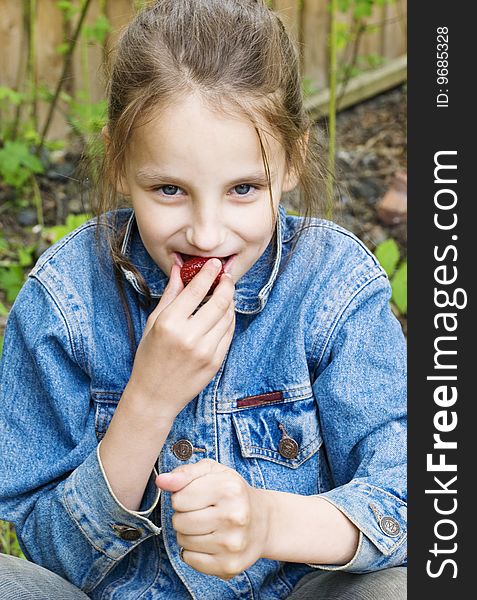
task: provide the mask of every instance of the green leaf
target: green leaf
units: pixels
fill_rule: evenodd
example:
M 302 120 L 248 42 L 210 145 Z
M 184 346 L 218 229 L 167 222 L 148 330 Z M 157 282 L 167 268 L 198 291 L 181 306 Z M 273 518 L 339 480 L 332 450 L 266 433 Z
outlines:
M 0 268 L 0 288 L 5 290 L 7 302 L 13 303 L 21 288 L 24 282 L 24 270 L 18 265 L 14 265 L 6 268 Z
M 38 157 L 30 153 L 30 149 L 27 142 L 19 140 L 15 141 L 7 140 L 5 143 L 4 148 L 0 149 L 0 174 L 8 184 L 20 189 L 33 173 L 42 173 L 44 169 Z
M 86 26 L 84 28 L 84 34 L 86 39 L 93 40 L 99 43 L 99 44 L 103 44 L 105 40 L 107 35 L 112 29 L 109 21 L 105 15 L 99 15 L 96 20 L 92 25 Z
M 398 263 L 400 256 L 399 249 L 394 239 L 391 238 L 386 240 L 377 246 L 374 253 L 383 268 L 390 279 L 394 272 Z
M 92 218 L 91 214 L 82 213 L 77 215 L 71 214 L 67 216 L 66 223 L 63 225 L 59 225 L 44 229 L 44 236 L 48 241 L 49 243 L 53 244 L 68 234 L 87 221 Z
M 64 11 L 65 17 L 69 21 L 76 13 L 80 11 L 80 7 L 75 6 L 71 0 L 57 0 L 57 7 Z
M 0 86 L 0 100 L 6 100 L 14 105 L 18 105 L 22 102 L 24 98 L 24 94 L 20 93 L 16 91 L 11 88 L 4 86 Z
M 20 267 L 30 267 L 33 263 L 33 256 L 34 246 L 30 245 L 30 246 L 18 248 L 18 259 Z
M 70 43 L 67 42 L 63 42 L 57 46 L 56 49 L 57 54 L 61 55 L 65 55 L 68 51 L 70 46 Z
M 0 358 L 2 353 L 3 347 L 4 336 L 2 334 L 0 337 Z
M 338 0 L 338 10 L 341 12 L 347 12 L 349 9 L 351 5 L 351 0 Z
M 392 292 L 392 298 L 402 315 L 406 314 L 407 310 L 407 261 L 403 261 L 396 272 L 391 282 Z
M 5 305 L 0 301 L 0 316 L 4 316 L 4 317 L 8 316 L 9 312 Z
M 77 215 L 73 214 L 68 214 L 66 221 L 66 225 L 69 229 L 69 231 L 72 231 L 78 227 L 92 218 L 92 214 L 82 213 Z

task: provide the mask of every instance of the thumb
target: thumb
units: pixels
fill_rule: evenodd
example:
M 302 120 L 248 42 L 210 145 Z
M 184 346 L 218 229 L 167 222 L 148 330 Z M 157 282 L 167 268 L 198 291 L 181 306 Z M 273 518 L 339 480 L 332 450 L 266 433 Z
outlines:
M 222 471 L 228 469 L 215 461 L 210 459 L 203 459 L 195 463 L 178 467 L 169 473 L 163 473 L 156 477 L 156 485 L 160 488 L 166 491 L 175 492 L 180 490 L 196 479 L 207 475 L 215 471 Z
M 167 473 L 163 473 L 157 476 L 155 481 L 157 486 L 158 487 L 165 491 L 176 492 L 180 490 L 188 484 L 191 480 L 190 476 L 186 473 L 178 471 L 174 471 Z

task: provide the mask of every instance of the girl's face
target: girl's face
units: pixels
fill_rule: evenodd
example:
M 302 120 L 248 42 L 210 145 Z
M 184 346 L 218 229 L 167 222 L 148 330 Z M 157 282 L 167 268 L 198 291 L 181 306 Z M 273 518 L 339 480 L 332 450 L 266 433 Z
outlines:
M 273 235 L 274 220 L 271 212 L 269 190 L 258 137 L 253 125 L 244 118 L 234 117 L 211 111 L 198 96 L 191 95 L 160 112 L 153 120 L 135 130 L 128 150 L 125 176 L 120 192 L 131 196 L 142 241 L 153 260 L 168 276 L 174 263 L 181 265 L 188 256 L 219 257 L 227 259 L 225 268 L 236 282 L 247 272 L 265 250 Z M 282 192 L 293 188 L 294 183 L 287 174 L 284 151 L 279 142 L 266 134 L 261 135 L 268 156 L 275 212 Z

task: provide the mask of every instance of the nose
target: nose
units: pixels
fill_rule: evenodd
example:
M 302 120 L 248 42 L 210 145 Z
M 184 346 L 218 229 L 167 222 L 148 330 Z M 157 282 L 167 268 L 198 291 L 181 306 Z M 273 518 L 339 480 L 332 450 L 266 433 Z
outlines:
M 186 231 L 186 238 L 188 243 L 199 251 L 204 252 L 210 252 L 222 246 L 226 235 L 226 229 L 221 217 L 221 215 L 217 208 L 213 207 L 204 207 L 196 208 L 191 215 L 190 223 Z

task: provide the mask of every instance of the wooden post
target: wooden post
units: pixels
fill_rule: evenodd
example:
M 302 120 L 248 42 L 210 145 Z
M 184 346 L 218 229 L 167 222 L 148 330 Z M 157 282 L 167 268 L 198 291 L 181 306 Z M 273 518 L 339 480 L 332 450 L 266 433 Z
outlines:
M 26 65 L 26 55 L 23 31 L 23 18 L 22 3 L 17 0 L 0 0 L 0 14 L 2 15 L 0 21 L 0 85 L 11 87 L 18 91 L 23 79 Z M 8 117 L 10 119 L 13 115 L 13 111 Z
M 273 0 L 273 8 L 275 12 L 277 12 L 288 30 L 295 40 L 299 40 L 300 30 L 300 17 L 299 0 Z
M 64 27 L 62 11 L 57 6 L 56 0 L 42 0 L 38 2 L 37 19 L 37 42 L 36 46 L 38 81 L 40 85 L 44 85 L 53 93 L 63 69 L 64 57 L 57 52 L 58 46 L 64 42 Z M 48 137 L 52 139 L 64 137 L 66 128 L 65 120 L 60 112 L 56 111 L 51 124 Z M 43 128 L 49 107 L 46 102 L 39 102 L 39 131 Z
M 312 82 L 312 86 L 318 91 L 324 89 L 327 85 L 328 61 L 328 42 L 330 22 L 330 16 L 327 8 L 328 0 L 304 0 L 301 16 L 301 32 L 302 60 L 302 68 L 304 77 Z

